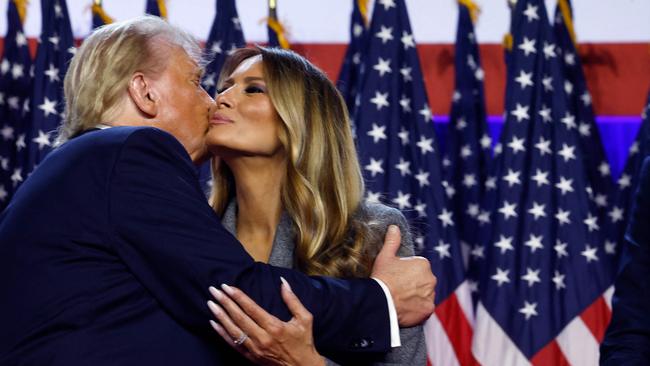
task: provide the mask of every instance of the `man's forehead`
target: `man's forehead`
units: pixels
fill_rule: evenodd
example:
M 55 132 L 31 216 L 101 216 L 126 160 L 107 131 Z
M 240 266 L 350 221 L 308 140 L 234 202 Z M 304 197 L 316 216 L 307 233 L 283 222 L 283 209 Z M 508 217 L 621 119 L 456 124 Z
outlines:
M 197 60 L 193 57 L 183 48 L 179 46 L 175 46 L 172 50 L 174 60 L 171 62 L 177 63 L 177 65 L 181 66 L 189 72 L 193 74 L 197 74 L 202 73 L 204 68 L 201 65 L 201 60 Z

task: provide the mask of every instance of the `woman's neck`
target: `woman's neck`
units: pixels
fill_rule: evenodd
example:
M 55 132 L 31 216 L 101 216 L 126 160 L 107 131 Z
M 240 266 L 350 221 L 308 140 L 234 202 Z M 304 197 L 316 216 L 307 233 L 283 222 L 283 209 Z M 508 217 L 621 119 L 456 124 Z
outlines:
M 278 161 L 274 158 L 246 157 L 245 158 L 229 159 L 228 164 L 235 178 L 237 207 L 238 205 L 236 232 L 238 240 L 242 243 L 249 254 L 257 261 L 268 262 L 271 252 L 276 231 L 282 214 L 281 189 L 286 170 L 284 161 Z

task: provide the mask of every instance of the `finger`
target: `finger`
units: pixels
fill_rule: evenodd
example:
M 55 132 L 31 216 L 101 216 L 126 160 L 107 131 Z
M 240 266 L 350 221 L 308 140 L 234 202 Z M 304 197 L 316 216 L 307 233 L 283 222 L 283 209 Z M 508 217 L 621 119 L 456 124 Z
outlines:
M 269 313 L 260 306 L 243 292 L 235 287 L 222 284 L 222 289 L 228 294 L 229 300 L 234 301 L 237 307 L 238 313 L 246 316 L 252 324 L 265 330 L 268 330 L 274 327 L 277 327 L 281 321 L 277 318 Z M 239 323 L 237 320 L 238 325 L 247 327 L 248 323 Z M 226 310 L 230 311 L 230 307 L 223 303 Z
M 233 339 L 226 331 L 223 327 L 213 320 L 209 320 L 212 327 L 224 340 L 229 345 L 234 348 L 237 348 L 232 339 Z
M 208 301 L 208 306 L 217 319 L 221 325 L 225 330 L 227 337 L 229 337 L 231 342 L 239 338 L 244 334 L 249 334 L 238 326 L 224 309 L 212 301 Z M 244 341 L 244 345 L 245 344 L 248 340 Z
M 210 323 L 212 327 L 222 338 L 229 345 L 250 360 L 254 362 L 255 361 L 252 354 L 248 349 L 243 347 L 239 347 L 235 344 L 230 336 L 223 327 L 216 322 L 210 319 Z M 247 342 L 244 342 L 244 346 L 245 344 Z
M 281 294 L 284 301 L 288 308 L 295 318 L 304 322 L 312 322 L 312 315 L 304 306 L 299 299 L 293 292 L 290 286 L 284 277 L 280 277 L 282 283 L 281 290 Z
M 376 261 L 381 261 L 392 258 L 396 257 L 397 252 L 400 246 L 401 241 L 400 228 L 396 225 L 390 225 L 388 228 L 387 233 L 384 240 L 384 244 L 382 248 L 376 257 Z

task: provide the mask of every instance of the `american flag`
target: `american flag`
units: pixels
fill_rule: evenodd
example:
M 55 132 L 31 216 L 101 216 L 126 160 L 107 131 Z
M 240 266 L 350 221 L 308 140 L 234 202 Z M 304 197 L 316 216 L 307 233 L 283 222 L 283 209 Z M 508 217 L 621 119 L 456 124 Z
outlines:
M 461 251 L 456 235 L 456 227 L 452 213 L 447 206 L 440 177 L 441 169 L 431 112 L 428 103 L 415 42 L 404 0 L 378 0 L 375 4 L 368 34 L 370 38 L 364 64 L 366 72 L 358 96 L 360 104 L 355 117 L 357 142 L 367 185 L 367 201 L 381 201 L 400 208 L 410 222 L 414 233 L 417 252 L 430 260 L 433 270 L 439 280 L 436 290 L 436 312 L 425 325 L 425 331 L 429 361 L 434 365 L 457 363 L 464 365 L 472 363 L 470 348 L 472 309 L 470 294 L 464 276 Z
M 33 75 L 34 79 L 30 107 L 31 118 L 29 123 L 25 123 L 16 141 L 17 161 L 12 180 L 16 185 L 20 184 L 53 147 L 53 135 L 63 119 L 64 104 L 63 91 L 63 81 L 69 62 L 75 51 L 66 2 L 62 0 L 41 0 L 42 29 L 34 65 Z
M 351 15 L 350 30 L 350 42 L 347 48 L 338 78 L 337 83 L 337 87 L 346 102 L 351 116 L 354 112 L 357 92 L 359 84 L 362 79 L 362 56 L 365 52 L 365 48 L 367 45 L 367 0 L 352 0 L 353 4 L 353 10 Z
M 614 202 L 609 208 L 606 219 L 609 225 L 609 230 L 607 233 L 607 241 L 610 246 L 615 248 L 624 244 L 624 236 L 628 221 L 630 212 L 637 187 L 642 164 L 645 158 L 650 155 L 650 91 L 642 113 L 642 122 L 635 140 L 629 149 L 628 157 L 622 173 L 616 182 L 614 198 Z M 622 252 L 627 248 L 620 248 L 617 252 L 618 256 L 617 261 L 613 263 L 614 269 L 617 270 L 622 263 Z
M 216 83 L 221 69 L 227 57 L 234 49 L 244 47 L 246 44 L 235 2 L 235 0 L 216 0 L 216 14 L 207 39 L 205 47 L 206 51 L 211 57 L 210 63 L 206 66 L 205 75 L 202 81 L 202 84 L 206 91 L 213 97 L 216 93 Z
M 18 132 L 26 121 L 25 106 L 29 104 L 29 99 L 32 89 L 32 79 L 30 75 L 31 61 L 26 37 L 23 31 L 22 21 L 17 2 L 12 0 L 8 2 L 7 15 L 7 31 L 4 44 L 4 54 L 0 63 L 0 195 L 0 211 L 6 206 L 14 189 L 12 178 L 16 161 L 16 152 L 15 145 Z M 24 15 L 26 4 L 22 3 L 23 8 L 21 10 Z
M 610 168 L 602 143 L 599 130 L 596 124 L 591 102 L 591 96 L 588 90 L 581 62 L 577 52 L 573 22 L 573 15 L 570 0 L 558 0 L 555 17 L 554 28 L 557 41 L 557 52 L 564 65 L 564 88 L 569 100 L 569 111 L 575 120 L 571 128 L 575 128 L 579 133 L 580 148 L 592 189 L 591 197 L 597 205 L 599 221 L 603 222 L 607 216 L 607 208 L 610 203 L 613 190 Z
M 481 66 L 478 44 L 474 30 L 473 19 L 478 9 L 473 2 L 466 0 L 458 1 L 459 12 L 455 48 L 455 85 L 445 148 L 445 155 L 442 162 L 444 179 L 443 183 L 449 204 L 456 220 L 457 229 L 465 264 L 467 268 L 470 287 L 473 295 L 477 295 L 478 277 L 478 265 L 482 258 L 484 250 L 479 239 L 479 230 L 480 226 L 489 224 L 489 211 L 481 210 L 481 205 L 491 154 L 492 141 L 487 130 L 483 80 L 484 72 Z
M 598 361 L 598 340 L 602 338 L 606 325 L 602 314 L 609 310 L 603 296 L 611 281 L 606 258 L 607 254 L 595 203 L 589 199 L 587 170 L 582 159 L 579 134 L 564 86 L 563 70 L 553 30 L 549 23 L 544 0 L 518 0 L 512 14 L 513 50 L 507 83 L 506 120 L 490 177 L 492 181 L 485 195 L 495 197 L 496 209 L 490 216 L 491 232 L 487 239 L 480 286 L 480 300 L 477 309 L 473 351 L 478 361 L 485 365 L 596 365 Z
M 94 0 L 92 7 L 92 25 L 93 29 L 94 29 L 107 24 L 113 23 L 114 20 L 105 12 L 103 8 L 100 0 Z
M 283 24 L 278 20 L 277 13 L 277 0 L 269 0 L 269 14 L 267 20 L 268 42 L 268 47 L 280 47 L 286 49 L 290 48 L 285 32 Z
M 214 97 L 216 93 L 217 80 L 222 67 L 228 55 L 235 49 L 243 47 L 246 45 L 240 19 L 236 7 L 235 0 L 217 0 L 216 5 L 216 14 L 209 34 L 206 42 L 205 49 L 206 53 L 211 57 L 211 61 L 206 67 L 205 74 L 202 81 L 202 85 L 209 95 Z M 199 179 L 203 187 L 208 190 L 211 183 L 210 162 L 208 161 L 199 168 Z
M 165 0 L 147 0 L 146 3 L 145 13 L 156 16 L 166 19 L 167 17 L 167 11 L 166 7 Z

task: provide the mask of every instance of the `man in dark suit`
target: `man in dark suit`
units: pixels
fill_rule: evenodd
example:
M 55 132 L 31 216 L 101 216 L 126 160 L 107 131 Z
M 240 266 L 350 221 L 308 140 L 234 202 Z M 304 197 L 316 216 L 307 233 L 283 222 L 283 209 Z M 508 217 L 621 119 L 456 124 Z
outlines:
M 622 267 L 615 284 L 612 319 L 600 348 L 600 365 L 650 365 L 650 211 L 650 158 L 646 158 L 642 166 L 641 175 L 626 235 L 627 252 L 622 260 L 626 262 Z
M 280 276 L 284 277 L 314 317 L 315 344 L 325 351 L 352 352 L 385 352 L 394 344 L 393 331 L 397 331 L 397 318 L 404 327 L 421 322 L 432 313 L 435 281 L 428 262 L 420 257 L 405 261 L 395 258 L 373 268 L 373 279 L 340 280 L 322 277 L 308 277 L 296 272 L 254 262 L 219 222 L 199 186 L 194 165 L 207 157 L 203 137 L 214 112 L 214 102 L 199 85 L 201 73 L 198 44 L 186 33 L 155 17 L 144 17 L 103 27 L 90 36 L 74 56 L 65 80 L 66 118 L 58 139 L 64 143 L 52 152 L 22 185 L 0 219 L 0 365 L 144 365 L 165 364 L 210 365 L 230 363 L 228 349 L 208 324 L 211 316 L 206 305 L 209 286 L 227 283 L 243 290 L 268 311 L 286 321 L 291 316 L 280 296 Z

